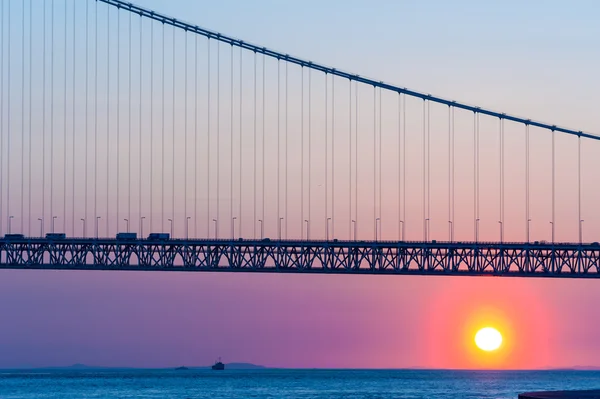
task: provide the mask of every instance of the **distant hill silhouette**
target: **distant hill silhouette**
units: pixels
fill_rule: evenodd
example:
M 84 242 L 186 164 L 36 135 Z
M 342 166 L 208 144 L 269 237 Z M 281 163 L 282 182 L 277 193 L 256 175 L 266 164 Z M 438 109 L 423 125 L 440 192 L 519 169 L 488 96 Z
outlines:
M 87 371 L 100 370 L 104 371 L 119 370 L 141 370 L 145 369 L 152 370 L 168 370 L 172 369 L 187 370 L 199 370 L 210 369 L 211 366 L 182 366 L 171 368 L 158 367 L 154 368 L 117 367 L 93 366 L 80 363 L 77 363 L 69 366 L 30 367 L 10 368 L 12 370 L 21 370 L 25 371 L 30 370 L 42 370 Z M 266 368 L 264 366 L 248 363 L 237 362 L 239 363 L 226 363 L 225 366 L 227 370 L 241 370 L 262 369 Z
M 253 363 L 225 363 L 226 369 L 236 369 L 240 370 L 247 369 L 264 369 L 265 367 L 266 366 L 251 364 Z
M 572 367 L 551 368 L 550 370 L 559 371 L 596 371 L 600 370 L 600 366 L 574 366 Z

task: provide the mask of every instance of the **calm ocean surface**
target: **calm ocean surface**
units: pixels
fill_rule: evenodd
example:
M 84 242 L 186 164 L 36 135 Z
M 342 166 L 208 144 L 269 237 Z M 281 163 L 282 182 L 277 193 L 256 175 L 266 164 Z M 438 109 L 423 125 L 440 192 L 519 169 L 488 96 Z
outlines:
M 16 372 L 0 371 L 0 399 L 24 398 L 205 398 L 442 398 L 516 398 L 518 392 L 555 389 L 585 389 L 600 388 L 600 371 L 438 371 L 404 370 L 267 370 L 237 370 L 215 371 L 208 370 L 160 371 L 135 370 L 131 371 L 80 371 Z

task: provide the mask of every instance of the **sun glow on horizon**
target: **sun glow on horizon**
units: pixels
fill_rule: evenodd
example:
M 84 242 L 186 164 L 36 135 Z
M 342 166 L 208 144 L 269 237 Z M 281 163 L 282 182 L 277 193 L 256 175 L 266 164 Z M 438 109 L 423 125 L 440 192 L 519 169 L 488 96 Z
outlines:
M 496 329 L 492 327 L 486 327 L 481 329 L 476 333 L 475 338 L 475 343 L 477 347 L 484 351 L 492 351 L 496 350 L 501 346 L 503 339 L 501 333 Z

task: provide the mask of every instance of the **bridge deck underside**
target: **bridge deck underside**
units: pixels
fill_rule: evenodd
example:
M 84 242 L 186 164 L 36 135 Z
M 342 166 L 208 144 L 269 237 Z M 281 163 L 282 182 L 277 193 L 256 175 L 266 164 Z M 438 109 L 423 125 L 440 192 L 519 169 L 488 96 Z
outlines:
M 124 241 L 105 239 L 68 239 L 62 240 L 25 239 L 21 240 L 0 240 L 0 268 L 11 269 L 115 270 L 145 270 L 251 272 L 369 274 L 428 275 L 478 275 L 589 278 L 600 278 L 600 246 L 595 244 L 471 243 L 393 242 L 276 241 L 182 240 L 153 241 L 149 240 Z

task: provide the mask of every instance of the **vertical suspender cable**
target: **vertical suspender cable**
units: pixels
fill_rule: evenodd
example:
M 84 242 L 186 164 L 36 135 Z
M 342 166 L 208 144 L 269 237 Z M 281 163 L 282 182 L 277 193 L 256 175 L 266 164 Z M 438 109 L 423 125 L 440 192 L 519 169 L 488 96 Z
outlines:
M 399 241 L 402 240 L 402 223 L 403 225 L 401 209 L 402 205 L 401 197 L 402 193 L 401 188 L 402 177 L 401 162 L 402 158 L 401 154 L 402 148 L 402 128 L 401 130 L 403 120 L 402 115 L 402 94 L 398 93 L 398 154 L 397 158 L 398 162 L 398 199 L 397 197 L 398 204 L 398 229 L 397 236 Z
M 3 235 L 3 185 L 4 177 L 3 173 L 4 153 L 4 60 L 9 57 L 4 57 L 4 0 L 0 0 L 0 235 Z M 45 21 L 45 14 L 44 19 Z
M 502 118 L 499 118 L 499 218 L 500 228 L 502 232 L 502 142 L 502 130 L 503 122 Z
M 286 123 L 285 128 L 285 235 L 287 238 L 287 224 L 289 219 L 288 216 L 288 159 L 288 127 L 289 123 L 288 92 L 288 80 L 289 75 L 288 73 L 289 61 L 284 64 L 286 68 L 285 73 L 286 78 L 285 87 L 286 98 L 285 101 L 285 111 L 286 115 L 285 119 Z M 263 70 L 263 93 L 264 91 L 264 68 Z M 264 154 L 263 156 L 263 169 L 264 167 Z M 264 108 L 263 110 L 263 120 L 264 118 Z M 263 143 L 263 152 L 264 150 L 264 141 Z M 263 214 L 264 212 L 264 203 L 263 205 Z
M 476 173 L 477 167 L 477 125 L 476 127 L 477 120 L 476 111 L 473 114 L 473 201 L 474 233 L 474 241 L 477 241 L 478 236 L 477 235 L 477 177 Z
M 165 100 L 166 96 L 165 91 L 165 26 L 163 22 L 162 29 L 162 50 L 161 55 L 162 59 L 161 76 L 161 106 L 162 110 L 161 125 L 161 232 L 165 231 L 164 227 L 165 217 L 165 168 Z
M 257 181 L 257 149 L 256 134 L 257 126 L 256 122 L 257 102 L 257 56 L 255 51 L 254 53 L 254 73 L 253 77 L 254 89 L 253 119 L 253 148 L 254 152 L 253 159 L 253 179 L 254 177 L 253 194 L 254 198 L 253 203 L 253 238 L 256 238 L 256 226 L 257 220 L 256 216 L 257 212 L 256 209 L 257 195 L 256 191 Z
M 194 222 L 194 238 L 198 238 L 197 225 L 197 211 L 198 193 L 197 189 L 198 151 L 198 119 L 197 114 L 198 104 L 197 106 L 198 98 L 198 35 L 195 35 L 194 40 L 194 153 Z
M 216 169 L 217 175 L 216 184 L 216 192 L 217 200 L 216 205 L 217 233 L 218 231 L 219 220 L 220 212 L 219 213 L 220 205 L 220 142 L 221 138 L 220 131 L 220 46 L 220 41 L 217 44 L 217 118 L 216 120 L 217 126 L 216 130 L 217 134 L 216 142 L 217 146 L 216 161 L 217 162 Z
M 505 161 L 505 122 L 503 118 L 502 123 L 502 134 L 501 141 L 502 139 L 501 168 L 502 177 L 501 188 L 501 204 L 502 222 L 503 236 L 504 234 L 505 210 L 505 165 L 504 167 Z
M 138 161 L 139 165 L 138 174 L 138 209 L 140 221 L 140 237 L 142 238 L 142 201 L 142 141 L 142 98 L 143 91 L 142 78 L 143 56 L 142 48 L 143 40 L 143 17 L 140 15 L 139 28 L 139 104 L 138 137 Z
M 131 66 L 132 58 L 131 54 L 132 52 L 132 13 L 129 13 L 128 30 L 128 100 L 128 160 L 127 158 L 128 166 L 128 180 L 127 211 L 127 219 L 131 222 L 131 160 L 132 156 L 131 151 L 131 130 L 132 122 L 131 124 L 132 104 L 131 98 L 132 86 L 131 78 L 132 74 L 132 70 Z
M 120 196 L 120 150 L 121 146 L 120 139 L 120 99 L 121 95 L 120 80 L 120 36 L 120 10 L 117 9 L 117 49 L 116 75 L 117 80 L 116 89 L 116 151 L 116 215 L 116 226 L 117 232 L 119 231 L 119 227 L 120 218 L 119 220 Z
M 64 9 L 65 26 L 64 34 L 65 32 L 64 41 L 64 81 L 63 104 L 63 219 L 63 232 L 66 232 L 66 206 L 67 198 L 66 194 L 67 178 L 67 122 L 66 123 L 67 115 L 67 43 L 67 16 L 68 10 L 67 3 L 65 0 Z M 23 164 L 24 154 L 22 154 L 22 171 L 23 169 Z M 22 199 L 23 197 L 23 181 L 22 183 Z
M 377 89 L 378 88 L 374 87 L 374 97 L 373 120 L 373 183 L 373 215 L 375 223 L 374 226 L 374 236 L 376 240 L 378 236 L 378 222 L 377 189 L 378 184 L 377 173 L 377 144 L 378 140 L 377 119 Z
M 556 224 L 555 215 L 555 172 L 555 131 L 553 128 L 552 133 L 552 242 L 554 245 L 555 235 L 555 222 Z
M 348 212 L 349 219 L 348 220 L 349 232 L 348 239 L 351 240 L 352 238 L 352 170 L 353 166 L 352 161 L 352 81 L 350 78 L 348 81 L 349 85 L 348 110 L 349 111 L 348 116 L 348 130 L 349 168 L 349 176 L 348 197 L 348 201 L 349 205 Z
M 175 119 L 176 98 L 175 93 L 175 73 L 176 65 L 175 61 L 176 53 L 176 29 L 174 26 L 173 31 L 172 62 L 172 99 L 172 143 L 171 141 L 172 148 L 172 167 L 171 198 L 171 229 L 175 235 L 175 232 L 173 225 L 175 222 L 175 152 L 176 142 Z M 187 85 L 187 79 L 185 79 L 185 85 Z M 187 214 L 185 212 L 184 217 L 184 221 Z M 187 120 L 183 123 L 187 124 Z M 186 181 L 183 185 L 187 185 Z M 185 150 L 187 153 L 187 148 Z
M 239 234 L 241 238 L 243 233 L 242 226 L 242 203 L 243 199 L 242 192 L 242 180 L 243 182 L 242 173 L 243 164 L 242 149 L 242 140 L 243 118 L 243 95 L 242 97 L 243 89 L 243 50 L 240 46 L 239 61 L 240 65 L 239 66 L 239 118 L 240 116 L 239 123 L 239 209 L 238 213 L 239 227 Z
M 476 147 L 477 153 L 477 219 L 479 219 L 480 213 L 480 208 L 481 203 L 479 200 L 480 185 L 479 160 L 479 146 L 480 142 L 479 137 L 479 113 L 477 113 L 477 149 Z M 479 224 L 477 227 L 477 233 L 479 237 Z
M 312 69 L 310 67 L 308 70 L 308 211 L 307 240 L 311 239 L 310 238 L 309 234 L 311 219 L 311 183 L 312 161 L 311 153 L 312 121 L 312 105 L 311 107 L 312 99 L 311 89 L 312 87 L 312 81 L 311 77 L 312 73 Z
M 76 125 L 76 99 L 75 101 L 76 93 L 76 23 L 77 19 L 76 6 L 76 1 L 73 1 L 73 15 L 72 48 L 73 46 L 72 63 L 73 72 L 72 81 L 72 151 L 71 155 L 72 159 L 72 169 L 71 173 L 72 183 L 71 214 L 72 224 L 71 229 L 73 237 L 76 236 L 75 229 L 75 188 L 76 148 L 76 141 L 75 137 Z M 31 221 L 31 214 L 28 219 Z M 31 39 L 31 33 L 30 35 L 30 41 Z
M 451 213 L 452 227 L 451 233 L 452 237 L 452 240 L 454 240 L 455 222 L 455 109 L 456 108 L 452 107 L 452 137 L 451 142 L 452 148 L 451 152 L 452 156 L 452 194 L 451 192 L 452 200 L 452 209 Z
M 106 150 L 106 172 L 107 170 L 106 179 L 106 237 L 109 237 L 110 217 L 109 187 L 110 177 L 110 123 L 110 68 L 111 64 L 110 53 L 111 52 L 110 45 L 110 35 L 111 31 L 110 26 L 110 8 L 107 8 L 107 83 L 106 87 L 107 95 L 106 102 L 107 112 L 106 135 L 106 141 L 107 145 Z
M 184 32 L 184 45 L 185 49 L 184 54 L 184 215 L 185 229 L 186 227 L 185 238 L 189 238 L 189 228 L 187 220 L 188 214 L 187 210 L 188 196 L 188 192 L 187 188 L 188 182 L 188 164 L 187 160 L 188 154 L 188 33 L 186 29 Z M 175 209 L 174 201 L 173 203 L 173 209 Z
M 153 152 L 154 124 L 153 112 L 154 104 L 154 76 L 153 72 L 154 68 L 154 23 L 151 19 L 150 24 L 151 32 L 149 45 L 150 49 L 150 152 L 149 160 L 150 180 L 149 206 L 150 210 L 150 232 L 153 232 L 153 223 L 154 219 L 153 208 L 153 171 L 154 167 L 153 160 L 154 156 Z
M 326 237 L 328 240 L 329 213 L 328 206 L 328 125 L 327 121 L 328 113 L 328 75 L 329 74 L 325 73 L 325 127 L 325 174 L 325 223 Z
M 448 227 L 448 240 L 452 242 L 452 217 L 451 212 L 452 202 L 452 198 L 451 194 L 452 190 L 452 107 L 448 105 L 448 222 L 449 220 Z
M 526 124 L 526 138 L 525 136 L 526 144 L 526 229 L 527 241 L 529 241 L 529 237 L 530 231 L 529 232 L 530 221 L 529 223 L 530 215 L 530 184 L 529 161 L 529 126 L 530 125 Z
M 331 147 L 332 155 L 331 171 L 332 177 L 331 212 L 332 222 L 331 233 L 332 237 L 335 237 L 335 75 L 332 75 L 331 81 L 332 83 L 332 118 L 331 127 L 332 143 Z
M 263 55 L 262 60 L 262 134 L 261 132 L 262 140 L 262 149 L 261 153 L 262 157 L 262 165 L 261 169 L 262 173 L 262 195 L 261 197 L 262 201 L 262 210 L 261 215 L 263 222 L 261 223 L 265 223 L 265 99 L 266 95 L 265 86 L 265 78 L 266 60 L 266 56 Z M 286 80 L 287 78 L 287 69 L 286 71 Z M 287 85 L 286 87 L 286 96 L 287 94 Z
M 403 146 L 402 155 L 402 164 L 403 162 L 402 171 L 402 197 L 403 195 L 402 202 L 403 206 L 402 215 L 402 221 L 403 219 L 402 228 L 402 240 L 405 241 L 406 219 L 406 95 L 404 95 L 404 100 L 402 104 L 402 133 L 402 148 Z
M 500 122 L 501 123 L 500 128 L 501 128 L 500 133 L 500 175 L 501 179 L 500 186 L 500 217 L 502 233 L 504 233 L 505 207 L 504 206 L 504 171 L 504 154 L 505 138 L 504 140 L 505 122 L 502 118 Z
M 430 108 L 431 102 L 427 100 L 427 220 L 427 240 L 429 240 L 430 232 L 431 206 L 431 140 L 430 117 Z
M 97 135 L 98 125 L 98 1 L 95 4 L 95 38 L 94 53 L 95 51 L 94 60 L 94 218 L 97 218 L 97 192 L 98 194 L 97 185 L 98 154 L 98 139 Z
M 33 20 L 33 11 L 32 0 L 30 0 L 29 3 L 29 122 L 28 129 L 29 127 L 28 137 L 29 149 L 28 162 L 29 162 L 28 169 L 28 203 L 29 201 L 28 210 L 28 236 L 32 237 L 32 218 L 31 214 L 32 196 L 31 194 L 32 190 L 32 100 L 32 76 L 33 62 L 32 53 L 33 55 L 32 46 L 32 38 L 33 34 L 32 30 Z M 74 22 L 75 20 L 75 3 L 74 5 Z M 72 28 L 75 30 L 75 23 Z
M 277 62 L 277 124 L 277 182 L 276 186 L 277 194 L 277 223 L 279 223 L 281 211 L 280 210 L 281 206 L 280 205 L 280 170 L 281 166 L 280 157 L 280 121 L 281 117 L 280 94 L 280 60 L 278 57 Z
M 21 65 L 22 69 L 21 74 L 21 172 L 21 205 L 20 212 L 21 210 L 20 223 L 20 232 L 24 234 L 24 179 L 24 162 L 25 158 L 24 143 L 25 143 L 24 138 L 25 134 L 24 130 L 25 120 L 25 1 L 23 0 L 21 9 L 22 11 L 22 30 L 21 47 L 22 56 Z M 65 88 L 65 117 L 66 115 L 66 86 Z M 65 13 L 66 15 L 67 6 L 65 2 Z M 66 71 L 65 73 L 65 87 L 66 85 Z M 65 51 L 65 59 L 66 57 L 66 49 Z M 65 42 L 66 40 L 66 33 L 65 35 Z M 65 34 L 66 32 L 66 26 L 65 28 Z M 66 128 L 66 122 L 65 124 L 65 130 Z
M 476 139 L 477 143 L 476 148 L 476 167 L 477 189 L 477 196 L 476 200 L 477 208 L 477 216 L 478 221 L 480 218 L 480 116 L 478 112 L 476 115 Z M 479 236 L 479 224 L 477 227 L 478 231 Z
M 582 239 L 582 221 L 581 202 L 582 204 L 581 197 L 581 137 L 582 136 L 578 135 L 578 213 L 579 235 L 579 242 L 581 245 Z
M 427 241 L 427 224 L 426 191 L 427 163 L 426 150 L 427 142 L 426 119 L 426 106 L 427 101 L 425 99 L 423 102 L 423 126 L 422 137 L 423 141 L 422 158 L 423 179 L 422 184 L 422 202 L 423 236 L 423 241 Z
M 7 86 L 7 156 L 6 154 L 7 162 L 7 186 L 6 193 L 7 191 L 6 214 L 7 222 L 8 226 L 11 226 L 10 216 L 10 207 L 11 203 L 10 199 L 10 161 L 11 149 L 10 145 L 11 131 L 11 87 L 12 83 L 11 74 L 11 21 L 11 1 L 9 0 L 7 8 Z M 7 227 L 8 233 L 12 231 Z
M 301 180 L 300 211 L 300 239 L 303 239 L 304 213 L 304 65 L 301 68 L 301 113 L 301 143 L 300 147 L 301 151 Z
M 54 0 L 52 0 L 51 5 L 51 56 L 50 79 L 50 139 L 51 143 L 50 162 L 50 213 L 51 221 L 54 216 L 53 207 L 53 190 L 54 186 L 53 182 L 54 176 L 53 172 L 54 166 L 54 140 L 53 136 L 54 130 L 54 53 L 53 49 L 54 41 Z M 10 92 L 10 84 L 9 86 L 9 94 Z
M 206 165 L 207 175 L 206 187 L 207 197 L 206 224 L 207 232 L 206 237 L 208 238 L 210 235 L 210 223 L 211 225 L 210 210 L 211 199 L 210 192 L 210 175 L 211 143 L 210 106 L 211 78 L 211 63 L 210 38 L 208 38 L 207 43 L 207 161 Z
M 383 225 L 382 212 L 382 111 L 383 107 L 382 102 L 382 90 L 380 87 L 379 92 L 379 155 L 378 153 L 379 159 L 379 182 L 378 180 L 379 188 L 379 198 L 378 209 L 379 207 L 378 215 L 380 219 L 380 237 L 382 236 L 383 230 L 382 223 Z
M 85 33 L 85 106 L 85 140 L 84 161 L 85 165 L 84 170 L 84 221 L 88 219 L 88 141 L 89 137 L 88 124 L 88 112 L 89 90 L 89 2 L 86 2 Z M 87 236 L 85 227 L 84 226 L 83 237 Z
M 219 238 L 218 233 L 219 229 L 218 227 L 220 223 L 219 221 L 220 217 L 220 172 L 220 46 L 221 48 L 220 42 L 217 42 L 217 96 L 216 107 L 217 105 L 216 114 L 216 183 L 216 226 L 216 232 L 217 230 L 216 238 Z
M 230 76 L 231 80 L 230 85 L 230 164 L 230 191 L 229 195 L 230 199 L 230 212 L 229 219 L 233 221 L 233 200 L 234 196 L 233 191 L 234 171 L 233 150 L 234 147 L 233 142 L 233 130 L 234 88 L 234 48 L 231 44 L 231 55 Z M 231 238 L 234 239 L 235 227 L 234 223 L 232 225 Z
M 7 193 L 6 214 L 8 227 L 11 225 L 10 216 L 10 207 L 11 203 L 10 192 L 10 161 L 11 149 L 10 145 L 11 133 L 11 87 L 12 83 L 11 74 L 11 7 L 11 1 L 9 0 L 7 8 L 7 27 L 8 31 L 7 36 L 7 105 L 7 158 Z M 9 228 L 8 230 L 9 234 L 11 232 Z
M 4 57 L 4 0 L 0 0 L 0 235 L 3 235 L 3 183 L 4 179 L 3 170 L 4 156 L 3 158 L 4 150 L 4 60 L 9 57 Z M 44 4 L 44 25 L 45 23 L 45 2 Z
M 354 187 L 355 201 L 355 215 L 354 217 L 355 223 L 358 223 L 358 174 L 359 170 L 358 149 L 358 141 L 359 127 L 358 123 L 359 103 L 359 85 L 357 81 L 355 84 L 355 149 L 355 173 L 354 177 L 355 181 Z M 359 230 L 356 228 L 354 236 L 354 240 L 357 240 L 356 233 Z

